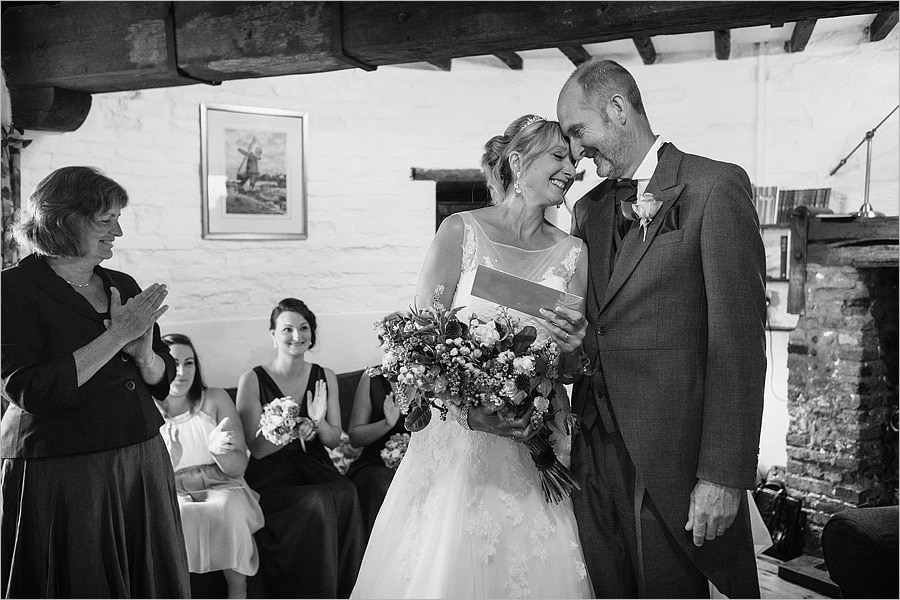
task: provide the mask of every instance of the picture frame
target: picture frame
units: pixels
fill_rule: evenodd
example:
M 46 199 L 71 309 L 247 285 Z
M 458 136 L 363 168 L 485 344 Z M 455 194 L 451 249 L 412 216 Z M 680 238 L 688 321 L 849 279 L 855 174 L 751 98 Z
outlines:
M 307 113 L 287 110 L 226 105 L 200 104 L 202 235 L 204 239 L 238 240 L 307 239 L 306 145 L 309 125 Z

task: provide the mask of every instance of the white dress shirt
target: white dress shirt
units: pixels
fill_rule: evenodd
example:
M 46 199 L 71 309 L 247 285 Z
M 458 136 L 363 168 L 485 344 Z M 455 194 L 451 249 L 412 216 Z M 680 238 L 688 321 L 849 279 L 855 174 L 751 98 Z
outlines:
M 661 136 L 657 136 L 655 141 L 631 178 L 637 181 L 637 197 L 639 199 L 646 190 L 648 184 L 658 165 L 658 152 L 660 148 L 665 142 Z

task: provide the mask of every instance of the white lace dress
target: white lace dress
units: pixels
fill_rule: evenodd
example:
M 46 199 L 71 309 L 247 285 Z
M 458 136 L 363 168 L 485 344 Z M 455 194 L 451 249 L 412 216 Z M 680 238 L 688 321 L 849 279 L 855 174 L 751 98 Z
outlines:
M 351 598 L 589 598 L 593 595 L 569 498 L 557 505 L 545 501 L 538 474 L 526 445 L 504 438 L 463 428 L 451 417 L 442 422 L 435 412 L 428 427 L 412 435 L 408 451 L 397 471 L 377 518 Z M 461 213 L 465 226 L 461 275 L 453 303 L 486 318 L 496 313 L 497 306 L 469 295 L 478 263 L 489 266 L 584 297 L 584 290 L 568 289 L 583 242 L 571 236 L 546 250 L 528 251 L 490 241 L 471 213 Z M 568 440 L 558 440 L 557 454 L 568 463 Z M 538 321 L 511 311 L 525 323 L 536 325 L 540 335 L 547 335 Z M 557 396 L 568 403 L 564 390 L 560 385 Z

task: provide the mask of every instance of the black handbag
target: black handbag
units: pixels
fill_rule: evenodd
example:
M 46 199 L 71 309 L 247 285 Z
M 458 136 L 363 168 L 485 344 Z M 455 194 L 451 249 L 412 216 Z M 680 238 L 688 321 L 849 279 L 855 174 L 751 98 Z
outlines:
M 779 481 L 771 481 L 758 484 L 753 493 L 754 499 L 772 538 L 773 545 L 763 553 L 778 559 L 786 561 L 801 555 L 803 551 L 806 519 L 802 500 L 789 495 L 783 483 Z

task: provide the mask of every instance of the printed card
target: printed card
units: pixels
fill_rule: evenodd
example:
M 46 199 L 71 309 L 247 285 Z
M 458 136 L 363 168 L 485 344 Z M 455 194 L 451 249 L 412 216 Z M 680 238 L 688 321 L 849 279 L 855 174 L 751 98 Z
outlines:
M 472 289 L 472 295 L 521 312 L 543 319 L 539 309 L 543 308 L 552 309 L 560 305 L 577 308 L 584 299 L 579 296 L 561 291 L 482 265 L 478 265 Z

